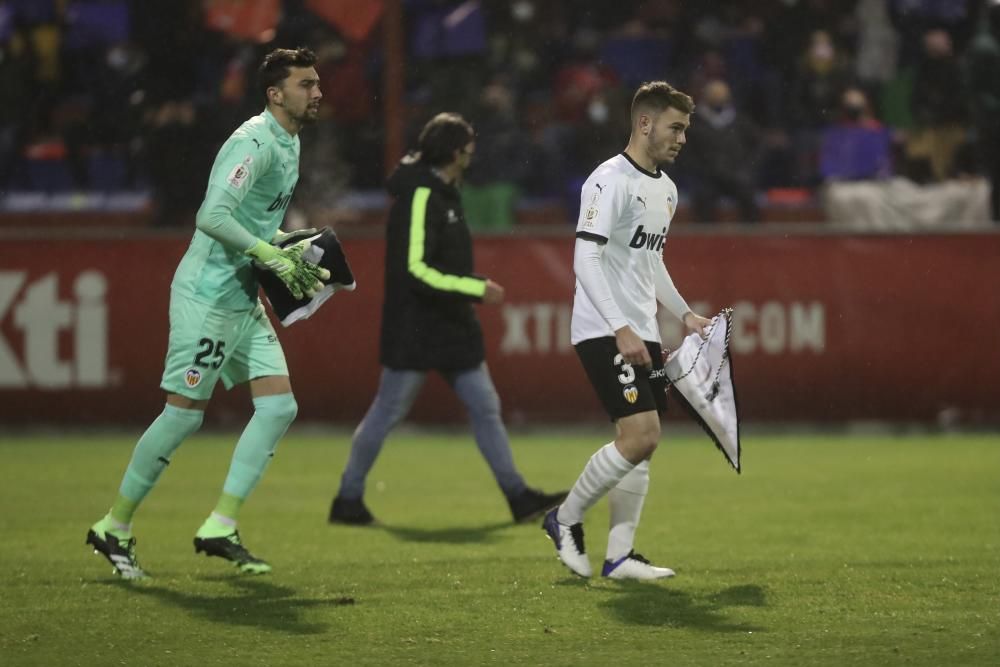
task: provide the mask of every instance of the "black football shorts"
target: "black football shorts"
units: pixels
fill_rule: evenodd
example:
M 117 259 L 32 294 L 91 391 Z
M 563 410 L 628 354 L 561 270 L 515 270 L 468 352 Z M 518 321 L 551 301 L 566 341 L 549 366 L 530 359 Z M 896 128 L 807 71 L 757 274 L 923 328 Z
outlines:
M 613 337 L 603 337 L 581 341 L 575 348 L 590 381 L 612 421 L 638 413 L 655 410 L 663 415 L 667 408 L 666 391 L 667 385 L 660 343 L 645 341 L 652 363 L 651 367 L 635 367 L 624 362 Z

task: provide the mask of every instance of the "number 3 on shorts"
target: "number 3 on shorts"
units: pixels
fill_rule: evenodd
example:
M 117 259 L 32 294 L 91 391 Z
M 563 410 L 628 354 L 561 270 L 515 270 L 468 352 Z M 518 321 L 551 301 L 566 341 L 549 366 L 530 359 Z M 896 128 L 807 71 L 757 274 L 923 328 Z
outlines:
M 618 375 L 619 382 L 623 385 L 630 385 L 636 378 L 635 372 L 631 364 L 625 363 L 623 356 L 619 353 L 614 357 L 613 362 L 615 366 L 619 366 L 623 372 Z

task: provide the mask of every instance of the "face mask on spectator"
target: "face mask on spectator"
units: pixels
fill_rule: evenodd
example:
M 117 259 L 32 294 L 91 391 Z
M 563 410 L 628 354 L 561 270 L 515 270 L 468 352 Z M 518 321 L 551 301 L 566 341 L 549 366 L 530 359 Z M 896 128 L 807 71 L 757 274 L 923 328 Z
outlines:
M 588 107 L 588 116 L 592 122 L 599 124 L 603 124 L 607 121 L 609 114 L 609 110 L 606 104 L 601 100 L 597 99 L 592 101 Z
M 846 118 L 851 121 L 856 121 L 860 119 L 864 111 L 863 107 L 855 105 L 844 105 L 843 112 Z
M 114 47 L 107 52 L 106 59 L 107 64 L 111 69 L 118 70 L 124 69 L 128 62 L 128 54 L 124 48 L 120 47 Z
M 528 22 L 534 17 L 535 9 L 533 3 L 527 0 L 522 0 L 514 3 L 511 7 L 511 12 L 514 19 L 521 22 Z

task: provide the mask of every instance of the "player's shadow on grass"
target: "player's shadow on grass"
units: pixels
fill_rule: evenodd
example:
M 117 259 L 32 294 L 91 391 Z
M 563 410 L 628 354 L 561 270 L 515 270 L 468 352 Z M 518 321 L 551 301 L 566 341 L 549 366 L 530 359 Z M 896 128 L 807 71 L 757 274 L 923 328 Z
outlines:
M 482 544 L 492 543 L 498 540 L 497 531 L 516 525 L 510 522 L 481 526 L 465 527 L 421 528 L 398 526 L 391 526 L 379 524 L 375 527 L 380 528 L 400 540 L 410 542 L 448 544 L 467 544 L 471 543 Z
M 270 629 L 295 635 L 319 634 L 328 631 L 328 625 L 305 622 L 302 617 L 303 610 L 314 607 L 354 605 L 354 598 L 340 597 L 313 599 L 299 597 L 298 591 L 291 587 L 272 583 L 262 578 L 236 574 L 229 576 L 198 577 L 197 581 L 228 584 L 238 594 L 194 594 L 148 581 L 131 583 L 119 579 L 108 582 L 128 589 L 128 595 L 147 596 L 180 608 L 201 619 L 220 624 Z
M 736 633 L 761 632 L 766 628 L 740 622 L 727 616 L 730 608 L 767 606 L 766 591 L 758 585 L 744 585 L 731 587 L 703 597 L 694 597 L 681 589 L 669 588 L 670 584 L 660 585 L 643 582 L 620 582 L 614 590 L 618 593 L 600 605 L 620 621 L 634 625 L 691 628 L 712 632 Z

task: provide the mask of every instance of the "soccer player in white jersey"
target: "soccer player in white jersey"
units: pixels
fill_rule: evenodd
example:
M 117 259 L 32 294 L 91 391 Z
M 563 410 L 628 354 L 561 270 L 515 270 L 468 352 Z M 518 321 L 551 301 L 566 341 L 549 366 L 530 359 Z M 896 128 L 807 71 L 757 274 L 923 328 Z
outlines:
M 694 104 L 691 98 L 663 81 L 644 83 L 634 95 L 631 111 L 631 135 L 626 149 L 597 167 L 582 187 L 580 216 L 577 227 L 574 260 L 576 283 L 570 336 L 590 381 L 616 427 L 616 439 L 600 448 L 590 459 L 563 504 L 547 514 L 542 527 L 554 543 L 560 559 L 573 573 L 586 578 L 593 573 L 584 546 L 583 521 L 585 512 L 607 493 L 609 499 L 610 529 L 602 576 L 619 579 L 658 579 L 675 575 L 670 568 L 656 567 L 632 548 L 649 482 L 649 462 L 660 437 L 660 414 L 666 410 L 666 385 L 656 313 L 658 301 L 690 330 L 704 335 L 710 320 L 693 313 L 672 282 L 662 258 L 664 242 L 677 205 L 677 187 L 659 166 L 673 163 L 685 142 Z

